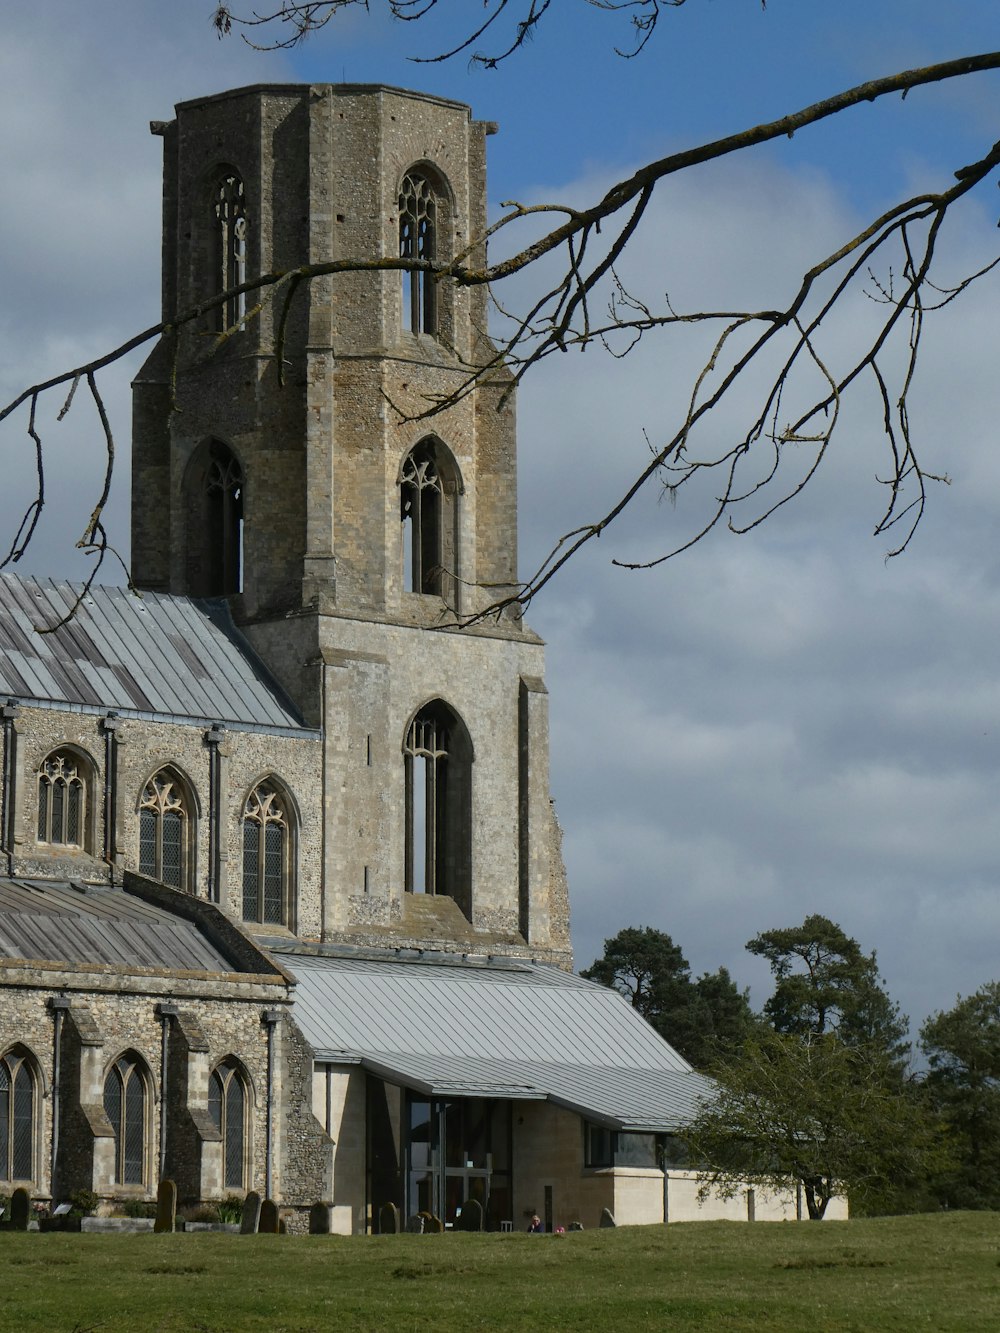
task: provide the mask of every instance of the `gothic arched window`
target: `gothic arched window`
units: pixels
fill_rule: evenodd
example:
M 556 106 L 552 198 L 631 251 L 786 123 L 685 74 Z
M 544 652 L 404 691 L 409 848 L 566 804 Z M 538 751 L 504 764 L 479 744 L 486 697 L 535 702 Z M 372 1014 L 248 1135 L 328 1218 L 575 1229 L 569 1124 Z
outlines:
M 68 749 L 50 754 L 42 763 L 38 772 L 38 815 L 37 838 L 40 843 L 57 844 L 82 848 L 85 844 L 87 786 L 84 765 L 79 757 Z
M 126 1052 L 114 1062 L 105 1079 L 103 1100 L 105 1112 L 113 1129 L 115 1154 L 114 1181 L 115 1185 L 144 1185 L 146 1180 L 147 1117 L 148 1094 L 145 1070 L 139 1057 L 133 1052 Z
M 200 597 L 228 596 L 239 593 L 242 587 L 244 474 L 239 461 L 231 449 L 219 439 L 204 441 L 193 454 L 185 474 L 187 537 L 187 584 L 189 595 Z
M 176 888 L 188 890 L 190 882 L 192 816 L 190 800 L 178 775 L 170 769 L 163 769 L 150 778 L 142 793 L 139 812 L 139 870 L 141 874 Z
M 404 743 L 405 825 L 405 891 L 452 896 L 471 920 L 471 776 L 472 746 L 462 719 L 440 698 L 425 705 L 411 721 Z
M 247 226 L 244 183 L 235 172 L 227 171 L 217 183 L 213 201 L 215 289 L 219 292 L 228 291 L 243 284 L 247 278 Z M 230 298 L 216 310 L 216 327 L 220 332 L 238 325 L 246 313 L 245 293 Z
M 34 1178 L 36 1139 L 36 1081 L 30 1061 L 24 1048 L 14 1047 L 0 1059 L 0 1180 L 5 1182 L 28 1181 Z
M 457 497 L 460 491 L 458 471 L 450 452 L 438 440 L 427 438 L 416 445 L 404 459 L 400 471 L 400 514 L 402 526 L 403 582 L 407 590 L 423 594 L 454 595 L 457 586 L 458 520 Z
M 247 798 L 243 819 L 243 919 L 261 924 L 289 925 L 290 873 L 291 850 L 290 823 L 287 804 L 273 784 L 264 782 L 257 785 Z
M 210 1076 L 208 1104 L 209 1114 L 222 1139 L 222 1183 L 225 1188 L 242 1189 L 246 1187 L 247 1127 L 248 1094 L 244 1078 L 234 1060 L 228 1059 L 219 1064 Z
M 437 256 L 437 203 L 434 191 L 427 177 L 417 172 L 409 172 L 402 180 L 398 199 L 399 221 L 399 256 L 404 259 L 434 260 Z M 402 275 L 403 295 L 403 329 L 410 332 L 434 334 L 437 330 L 436 294 L 434 276 L 430 271 L 404 271 Z

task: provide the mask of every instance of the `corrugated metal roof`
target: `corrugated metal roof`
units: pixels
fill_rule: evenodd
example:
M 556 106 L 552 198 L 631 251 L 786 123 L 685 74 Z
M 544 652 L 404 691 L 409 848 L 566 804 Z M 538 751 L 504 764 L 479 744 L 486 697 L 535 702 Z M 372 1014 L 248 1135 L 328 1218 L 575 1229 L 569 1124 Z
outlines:
M 0 879 L 0 958 L 75 964 L 99 963 L 118 966 L 206 972 L 233 972 L 241 969 L 207 940 L 196 925 L 121 890 L 107 886 L 77 885 L 67 881 L 41 881 L 21 879 Z
M 57 624 L 72 608 L 81 591 L 80 585 L 0 573 L 0 694 L 22 700 L 232 724 L 262 728 L 302 730 L 301 717 L 236 628 L 224 599 L 203 601 L 148 592 L 139 595 L 119 587 L 94 585 L 67 624 L 50 634 L 37 633 L 38 629 Z
M 526 963 L 515 966 L 456 966 L 423 962 L 350 960 L 291 954 L 284 957 L 298 980 L 294 1016 L 320 1059 L 360 1063 L 377 1074 L 431 1096 L 487 1096 L 551 1100 L 591 1119 L 623 1130 L 670 1131 L 687 1122 L 713 1085 L 697 1073 L 615 992 L 548 966 Z

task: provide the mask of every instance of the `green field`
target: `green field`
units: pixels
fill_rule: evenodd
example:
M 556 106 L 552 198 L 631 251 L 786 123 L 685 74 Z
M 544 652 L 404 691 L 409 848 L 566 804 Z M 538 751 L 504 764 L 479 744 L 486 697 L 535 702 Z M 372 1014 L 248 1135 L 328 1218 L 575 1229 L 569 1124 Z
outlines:
M 238 1333 L 246 1330 L 441 1329 L 598 1330 L 691 1329 L 844 1330 L 996 1330 L 1000 1324 L 1000 1214 L 956 1214 L 813 1224 L 700 1223 L 547 1236 L 466 1234 L 364 1238 L 314 1237 L 238 1237 L 213 1233 L 167 1236 L 1 1234 L 0 1239 L 0 1329 L 53 1333 L 157 1333 L 161 1330 Z

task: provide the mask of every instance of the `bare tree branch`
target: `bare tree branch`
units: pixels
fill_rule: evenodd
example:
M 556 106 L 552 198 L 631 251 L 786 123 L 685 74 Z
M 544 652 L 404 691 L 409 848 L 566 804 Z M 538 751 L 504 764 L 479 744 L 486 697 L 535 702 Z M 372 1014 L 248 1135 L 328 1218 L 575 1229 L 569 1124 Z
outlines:
M 238 30 L 246 43 L 258 50 L 288 49 L 302 42 L 346 9 L 370 10 L 370 0 L 285 0 L 246 15 L 220 0 L 212 16 L 212 23 L 220 39 Z M 432 56 L 411 58 L 417 63 L 440 63 L 469 52 L 480 39 L 494 34 L 506 19 L 509 33 L 492 52 L 472 51 L 470 62 L 492 70 L 517 52 L 533 35 L 553 0 L 484 0 L 485 19 L 473 25 L 465 37 Z M 582 0 L 594 8 L 610 12 L 627 11 L 636 43 L 630 52 L 615 48 L 618 54 L 629 57 L 639 54 L 653 35 L 663 10 L 682 6 L 687 0 Z M 413 22 L 424 18 L 438 6 L 438 0 L 384 0 L 385 11 L 398 21 Z M 257 32 L 265 34 L 262 42 L 254 40 Z M 276 28 L 280 36 L 271 35 Z
M 587 208 L 510 203 L 497 221 L 450 261 L 387 257 L 348 258 L 264 273 L 178 313 L 132 337 L 111 352 L 23 390 L 0 411 L 0 422 L 28 404 L 28 435 L 37 456 L 37 492 L 14 537 L 6 561 L 19 560 L 34 534 L 45 499 L 41 441 L 35 424 L 41 397 L 69 385 L 64 415 L 80 382 L 86 380 L 104 431 L 108 458 L 105 485 L 81 544 L 103 560 L 107 546 L 101 519 L 114 461 L 114 443 L 95 379 L 100 371 L 158 336 L 172 348 L 174 383 L 179 332 L 220 308 L 240 308 L 235 298 L 255 294 L 257 302 L 214 342 L 216 349 L 271 302 L 277 306 L 273 350 L 282 380 L 286 327 L 295 295 L 314 278 L 377 271 L 429 272 L 440 283 L 466 288 L 488 285 L 506 327 L 494 343 L 483 328 L 475 360 L 456 360 L 453 383 L 415 409 L 394 405 L 402 420 L 418 421 L 452 407 L 483 383 L 503 383 L 502 399 L 546 356 L 598 342 L 620 356 L 654 331 L 689 324 L 717 329 L 711 354 L 696 376 L 683 417 L 669 427 L 644 468 L 603 516 L 561 536 L 531 578 L 496 601 L 485 615 L 523 609 L 577 551 L 608 528 L 650 480 L 657 477 L 670 497 L 699 475 L 714 473 L 720 486 L 710 513 L 693 537 L 651 560 L 623 565 L 648 568 L 688 548 L 725 519 L 732 531 L 749 532 L 804 489 L 823 461 L 840 416 L 844 393 L 863 375 L 871 375 L 881 402 L 889 469 L 880 479 L 889 494 L 875 533 L 898 531 L 890 556 L 906 548 L 924 509 L 927 481 L 944 480 L 922 471 L 911 432 L 908 408 L 926 314 L 953 301 L 1000 260 L 947 286 L 930 282 L 939 233 L 951 209 L 1000 165 L 1000 144 L 955 173 L 955 183 L 941 192 L 920 194 L 893 206 L 808 269 L 790 300 L 771 309 L 676 311 L 667 297 L 662 313 L 626 287 L 616 268 L 637 233 L 660 180 L 793 133 L 889 94 L 1000 67 L 1000 51 L 969 56 L 866 82 L 772 122 L 648 163 Z M 869 338 L 861 336 L 846 366 L 834 365 L 821 346 L 821 332 L 839 307 L 861 291 L 883 312 Z M 761 404 L 742 434 L 701 458 L 694 453 L 694 431 L 745 381 Z M 499 303 L 498 287 L 528 269 L 550 276 L 520 314 Z M 907 338 L 904 368 L 895 391 L 883 356 L 899 329 Z M 295 5 L 299 18 L 328 21 L 337 6 Z M 779 359 L 761 390 L 746 377 L 773 355 Z M 510 253 L 493 263 L 484 259 L 486 242 L 501 243 L 511 237 Z M 544 234 L 522 243 L 523 231 L 540 220 L 555 222 Z M 760 498 L 761 509 L 738 523 L 733 511 Z M 783 460 L 810 450 L 799 476 Z M 546 10 L 544 0 L 525 11 L 537 21 Z M 784 403 L 806 395 L 783 420 Z M 486 27 L 511 0 L 499 0 Z M 404 9 L 417 0 L 391 0 Z

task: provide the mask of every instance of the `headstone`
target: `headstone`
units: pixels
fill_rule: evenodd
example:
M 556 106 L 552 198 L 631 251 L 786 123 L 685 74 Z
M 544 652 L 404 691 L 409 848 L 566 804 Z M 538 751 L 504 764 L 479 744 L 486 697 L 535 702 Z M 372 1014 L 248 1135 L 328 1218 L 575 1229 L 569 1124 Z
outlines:
M 464 1204 L 457 1220 L 457 1228 L 464 1231 L 480 1232 L 483 1230 L 483 1211 L 481 1203 L 475 1199 L 469 1199 Z
M 279 1217 L 277 1205 L 273 1199 L 267 1198 L 261 1203 L 259 1219 L 258 1230 L 261 1234 L 279 1234 Z
M 571 1221 L 568 1227 L 568 1232 L 579 1232 L 584 1230 L 583 1224 L 578 1221 Z
M 30 1198 L 27 1190 L 23 1187 L 16 1187 L 11 1195 L 10 1210 L 10 1225 L 12 1230 L 19 1231 L 26 1231 L 28 1226 L 30 1203 Z
M 445 1228 L 440 1218 L 430 1213 L 422 1213 L 420 1214 L 424 1221 L 424 1234 L 443 1234 Z
M 323 1202 L 317 1202 L 310 1208 L 309 1219 L 309 1235 L 330 1235 L 330 1205 Z
M 177 1192 L 175 1181 L 168 1179 L 164 1179 L 158 1184 L 156 1214 L 153 1230 L 156 1234 L 175 1232 Z
M 379 1212 L 379 1234 L 398 1234 L 400 1227 L 399 1211 L 395 1203 L 390 1201 L 383 1204 Z
M 604 1207 L 602 1210 L 599 1223 L 600 1228 L 616 1227 L 616 1222 L 614 1216 L 608 1207 Z
M 260 1225 L 261 1201 L 260 1194 L 255 1191 L 250 1191 L 245 1197 L 243 1206 L 240 1229 L 240 1234 L 256 1234 Z
M 408 1219 L 406 1225 L 406 1232 L 412 1234 L 423 1234 L 424 1230 L 424 1219 L 420 1214 L 415 1214 Z

